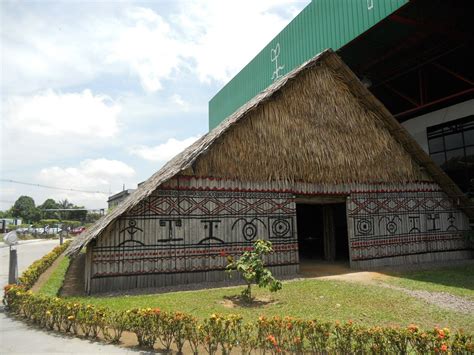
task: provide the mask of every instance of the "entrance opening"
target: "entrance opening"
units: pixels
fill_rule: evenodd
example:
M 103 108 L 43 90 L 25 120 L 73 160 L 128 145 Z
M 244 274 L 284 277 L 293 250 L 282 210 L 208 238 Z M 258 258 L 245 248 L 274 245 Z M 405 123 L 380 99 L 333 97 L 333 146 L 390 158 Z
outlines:
M 349 261 L 349 251 L 345 203 L 318 204 L 296 203 L 297 219 L 297 228 L 300 259 L 316 259 L 330 261 Z

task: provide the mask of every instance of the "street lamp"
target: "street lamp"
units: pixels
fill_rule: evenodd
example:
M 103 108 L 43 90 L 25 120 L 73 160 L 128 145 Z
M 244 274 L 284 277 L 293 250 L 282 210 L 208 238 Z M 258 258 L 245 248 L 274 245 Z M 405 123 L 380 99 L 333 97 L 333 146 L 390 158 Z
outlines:
M 9 247 L 9 271 L 8 284 L 16 284 L 18 275 L 18 263 L 16 246 L 18 243 L 18 237 L 16 231 L 11 231 L 4 236 L 4 241 Z

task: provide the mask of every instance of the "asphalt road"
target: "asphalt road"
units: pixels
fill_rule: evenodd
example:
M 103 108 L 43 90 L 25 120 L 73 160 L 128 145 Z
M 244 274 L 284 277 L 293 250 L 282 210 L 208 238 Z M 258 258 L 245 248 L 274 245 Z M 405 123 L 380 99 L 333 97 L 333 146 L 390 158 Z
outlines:
M 109 354 L 144 354 L 145 352 L 124 349 L 117 346 L 80 339 L 53 332 L 48 332 L 9 317 L 4 311 L 3 307 L 1 307 L 0 316 L 0 354 Z M 38 259 L 58 245 L 58 240 L 52 241 L 25 241 L 17 247 L 18 252 L 19 275 L 29 265 L 34 261 Z M 3 294 L 3 287 L 8 283 L 8 266 L 9 248 L 0 242 L 0 281 Z

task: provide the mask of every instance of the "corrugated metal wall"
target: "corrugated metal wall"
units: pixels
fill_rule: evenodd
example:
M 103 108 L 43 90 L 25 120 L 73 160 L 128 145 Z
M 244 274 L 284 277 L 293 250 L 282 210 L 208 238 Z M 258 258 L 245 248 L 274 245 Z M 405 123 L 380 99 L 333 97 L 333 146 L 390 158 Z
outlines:
M 209 101 L 209 126 L 211 130 L 233 112 L 271 84 L 275 80 L 327 48 L 338 49 L 407 3 L 410 0 L 314 0 L 248 64 L 220 91 Z

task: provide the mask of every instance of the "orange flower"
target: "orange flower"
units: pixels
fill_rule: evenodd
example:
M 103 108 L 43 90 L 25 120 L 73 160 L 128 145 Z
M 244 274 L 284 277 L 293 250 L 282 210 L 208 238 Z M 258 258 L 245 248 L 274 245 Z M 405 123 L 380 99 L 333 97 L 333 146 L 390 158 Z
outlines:
M 443 352 L 447 352 L 448 348 L 446 344 L 443 343 L 440 348 L 440 351 Z
M 267 339 L 271 344 L 272 342 L 272 345 L 276 347 L 277 346 L 277 342 L 274 336 L 273 335 L 269 335 L 268 334 Z

